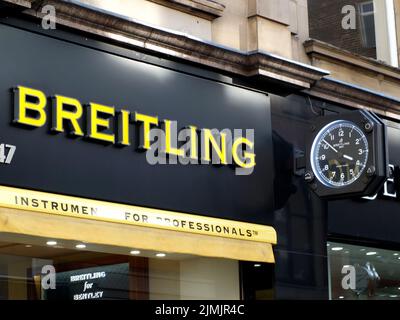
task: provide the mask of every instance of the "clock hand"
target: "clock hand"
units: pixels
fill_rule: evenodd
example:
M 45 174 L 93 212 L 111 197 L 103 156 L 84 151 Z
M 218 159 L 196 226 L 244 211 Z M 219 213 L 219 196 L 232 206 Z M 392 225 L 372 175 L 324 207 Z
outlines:
M 344 158 L 349 160 L 351 161 L 355 160 L 353 158 L 347 155 L 343 155 Z
M 338 151 L 324 139 L 322 141 L 326 144 L 334 151 L 337 153 L 338 153 Z

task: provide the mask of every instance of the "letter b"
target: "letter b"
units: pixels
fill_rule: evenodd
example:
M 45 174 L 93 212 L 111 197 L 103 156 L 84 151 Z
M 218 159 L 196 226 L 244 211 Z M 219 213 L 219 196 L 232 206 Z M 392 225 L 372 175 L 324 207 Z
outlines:
M 46 122 L 46 116 L 45 109 L 47 102 L 45 94 L 41 91 L 21 86 L 14 89 L 14 121 L 12 122 L 35 127 L 42 127 Z

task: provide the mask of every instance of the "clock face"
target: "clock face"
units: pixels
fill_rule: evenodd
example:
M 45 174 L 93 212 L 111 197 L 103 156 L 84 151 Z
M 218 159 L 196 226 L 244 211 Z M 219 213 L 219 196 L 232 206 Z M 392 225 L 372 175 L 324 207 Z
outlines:
M 317 179 L 326 186 L 334 188 L 338 188 L 350 185 L 360 177 L 366 168 L 368 160 L 369 148 L 367 139 L 362 129 L 352 122 L 344 120 L 339 120 L 331 123 L 324 127 L 317 135 L 313 143 L 310 156 L 312 169 Z

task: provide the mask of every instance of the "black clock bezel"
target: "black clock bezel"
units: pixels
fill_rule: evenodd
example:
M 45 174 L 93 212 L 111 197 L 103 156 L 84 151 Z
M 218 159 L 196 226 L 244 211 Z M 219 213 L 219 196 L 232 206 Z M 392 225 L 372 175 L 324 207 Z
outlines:
M 383 121 L 371 112 L 363 110 L 358 110 L 352 112 L 336 115 L 320 117 L 315 120 L 312 125 L 307 139 L 306 154 L 306 167 L 305 178 L 312 190 L 321 198 L 345 198 L 359 196 L 370 196 L 376 193 L 382 186 L 388 177 L 389 172 L 388 163 L 388 155 L 386 126 Z M 314 142 L 322 129 L 330 123 L 340 120 L 352 122 L 362 130 L 367 139 L 369 152 L 367 160 L 366 167 L 360 177 L 350 185 L 338 187 L 327 186 L 317 179 L 316 174 L 313 170 L 311 163 L 312 159 L 310 154 Z

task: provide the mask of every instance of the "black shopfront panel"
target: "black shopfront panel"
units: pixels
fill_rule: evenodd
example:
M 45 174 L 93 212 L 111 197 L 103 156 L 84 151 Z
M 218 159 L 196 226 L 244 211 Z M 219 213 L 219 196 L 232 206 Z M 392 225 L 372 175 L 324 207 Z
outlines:
M 310 128 L 313 120 L 319 115 L 319 107 L 310 107 L 310 101 L 307 97 L 296 95 L 285 97 L 271 96 L 271 102 L 275 164 L 275 209 L 272 223 L 279 236 L 278 244 L 274 250 L 276 259 L 275 272 L 275 279 L 276 299 L 328 299 L 328 283 L 326 250 L 327 224 L 327 201 L 320 200 L 308 187 L 300 170 L 298 175 L 295 174 L 295 157 L 303 154 L 307 132 Z
M 292 95 L 288 97 L 272 96 L 271 101 L 275 165 L 275 207 L 273 224 L 279 236 L 279 242 L 275 249 L 276 265 L 276 296 L 280 299 L 328 299 L 328 281 L 327 240 L 345 242 L 373 247 L 390 248 L 397 250 L 400 246 L 400 234 L 398 230 L 400 223 L 399 209 L 400 205 L 399 173 L 400 159 L 400 127 L 397 123 L 385 120 L 388 126 L 389 152 L 390 164 L 396 167 L 394 181 L 386 184 L 386 191 L 390 196 L 384 194 L 384 188 L 380 191 L 375 200 L 360 198 L 327 201 L 319 199 L 308 187 L 300 170 L 296 176 L 295 158 L 304 152 L 305 139 L 315 118 L 324 115 L 333 115 L 351 111 L 351 109 L 303 96 Z
M 109 201 L 185 212 L 263 224 L 270 223 L 273 209 L 273 154 L 269 97 L 265 94 L 214 81 L 131 59 L 120 54 L 123 50 L 128 56 L 131 51 L 119 48 L 119 54 L 110 53 L 111 46 L 97 42 L 96 49 L 83 46 L 85 39 L 78 35 L 80 44 L 50 37 L 4 24 L 0 24 L 0 142 L 18 146 L 12 164 L 0 166 L 0 184 Z M 179 128 L 190 125 L 200 128 L 219 129 L 254 129 L 255 137 L 256 166 L 252 175 L 238 176 L 230 166 L 194 165 L 149 165 L 144 154 L 137 151 L 134 146 L 121 148 L 87 141 L 82 138 L 72 138 L 62 134 L 50 134 L 49 126 L 35 129 L 20 128 L 12 124 L 13 104 L 11 88 L 19 85 L 39 89 L 48 96 L 59 95 L 76 98 L 83 104 L 92 102 L 158 117 L 160 121 L 166 119 L 178 121 Z M 141 58 L 147 61 L 145 54 L 139 54 Z M 134 140 L 137 132 L 132 132 Z
M 400 126 L 394 122 L 387 121 L 388 127 L 389 153 L 389 162 L 395 169 L 392 178 L 374 199 L 357 199 L 329 202 L 329 220 L 328 218 L 329 233 L 335 237 L 340 239 L 368 243 L 372 246 L 382 247 L 386 245 L 400 248 L 400 235 L 399 231 L 400 221 L 400 207 L 399 178 L 398 169 L 400 165 Z

